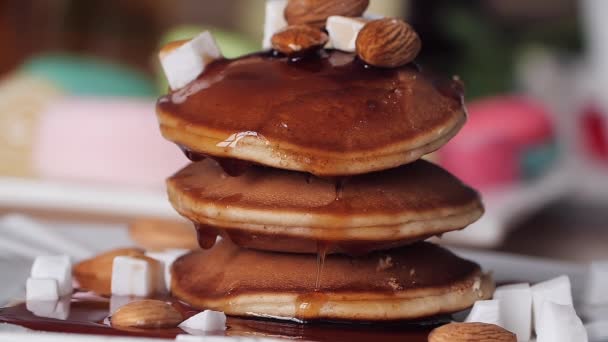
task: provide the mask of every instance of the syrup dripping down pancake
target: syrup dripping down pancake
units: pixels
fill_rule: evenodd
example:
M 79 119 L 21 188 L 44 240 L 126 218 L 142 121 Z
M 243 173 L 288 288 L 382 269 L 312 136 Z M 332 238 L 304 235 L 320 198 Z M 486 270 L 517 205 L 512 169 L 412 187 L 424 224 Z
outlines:
M 197 308 L 220 310 L 230 315 L 294 319 L 306 321 L 322 319 L 327 320 L 372 321 L 411 320 L 459 311 L 468 308 L 477 300 L 491 298 L 495 284 L 488 275 L 484 275 L 477 264 L 460 258 L 443 248 L 426 242 L 420 242 L 393 250 L 378 252 L 355 258 L 342 255 L 329 255 L 326 260 L 319 287 L 315 289 L 317 262 L 315 255 L 253 251 L 240 248 L 227 240 L 221 240 L 211 249 L 191 253 L 178 259 L 172 267 L 172 293 L 181 300 Z
M 210 244 L 201 243 L 207 247 L 212 246 L 217 232 L 231 239 L 238 245 L 256 249 L 302 253 L 316 253 L 318 242 L 330 244 L 329 252 L 345 252 L 351 254 L 363 254 L 371 250 L 391 248 L 435 235 L 464 228 L 482 216 L 483 208 L 478 194 L 443 169 L 429 162 L 421 160 L 390 170 L 350 177 L 341 181 L 320 178 L 302 173 L 255 166 L 250 167 L 239 177 L 229 177 L 215 161 L 208 159 L 186 167 L 167 180 L 170 202 L 179 213 L 197 224 L 200 237 L 209 235 Z
M 439 148 L 457 133 L 467 118 L 463 105 L 463 88 L 460 82 L 433 78 L 421 72 L 413 65 L 390 69 L 368 67 L 352 54 L 325 49 L 317 54 L 296 60 L 274 56 L 268 52 L 249 55 L 230 60 L 219 60 L 211 64 L 205 72 L 187 86 L 160 98 L 157 104 L 157 113 L 162 134 L 188 151 L 218 157 L 244 160 L 277 168 L 308 172 L 316 175 L 329 176 L 360 174 L 395 167 L 415 160 Z

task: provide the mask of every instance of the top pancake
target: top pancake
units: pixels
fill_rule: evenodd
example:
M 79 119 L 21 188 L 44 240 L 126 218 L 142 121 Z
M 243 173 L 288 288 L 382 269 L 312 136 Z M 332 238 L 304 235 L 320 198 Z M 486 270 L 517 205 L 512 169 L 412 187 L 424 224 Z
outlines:
M 462 84 L 455 81 L 440 81 L 422 73 L 413 65 L 390 69 L 384 69 L 365 66 L 355 55 L 336 51 L 325 50 L 316 55 L 294 60 L 265 53 L 254 54 L 231 60 L 220 60 L 212 63 L 204 73 L 187 86 L 160 98 L 156 107 L 163 135 L 183 147 L 202 154 L 246 160 L 278 168 L 309 172 L 318 175 L 351 175 L 390 168 L 413 161 L 441 146 L 457 133 L 465 120 L 465 113 L 462 103 Z

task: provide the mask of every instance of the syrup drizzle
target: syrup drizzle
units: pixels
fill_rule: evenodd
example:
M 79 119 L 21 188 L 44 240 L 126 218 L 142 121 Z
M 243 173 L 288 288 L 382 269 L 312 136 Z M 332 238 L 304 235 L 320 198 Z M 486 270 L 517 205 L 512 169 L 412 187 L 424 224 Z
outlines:
M 315 285 L 315 291 L 319 291 L 320 288 L 322 275 L 325 263 L 326 255 L 331 245 L 327 242 L 323 241 L 317 241 L 317 267 Z
M 219 231 L 217 228 L 207 225 L 200 224 L 198 223 L 194 223 L 195 228 L 197 233 L 197 238 L 199 246 L 203 249 L 208 249 L 212 248 L 215 244 Z
M 350 177 L 337 177 L 335 185 L 335 189 L 336 195 L 335 200 L 338 201 L 342 199 L 344 191 L 345 186 L 349 178 Z
M 296 318 L 300 320 L 305 321 L 312 318 L 316 318 L 320 316 L 321 309 L 323 308 L 328 301 L 328 296 L 320 292 L 310 292 L 310 293 L 299 295 L 296 300 Z

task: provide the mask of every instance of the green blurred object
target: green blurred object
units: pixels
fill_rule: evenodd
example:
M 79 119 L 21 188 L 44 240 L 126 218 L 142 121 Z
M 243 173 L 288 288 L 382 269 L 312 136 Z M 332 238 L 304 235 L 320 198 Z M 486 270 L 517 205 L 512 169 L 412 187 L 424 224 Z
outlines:
M 210 31 L 218 44 L 223 55 L 227 58 L 235 58 L 259 50 L 259 42 L 255 42 L 243 35 L 228 31 L 208 27 L 196 26 L 179 26 L 166 33 L 161 39 L 159 48 L 172 41 L 190 39 L 196 36 L 200 33 L 206 30 Z M 157 67 L 158 73 L 157 82 L 161 93 L 165 93 L 168 87 L 168 85 L 159 63 L 157 61 Z
M 83 96 L 109 96 L 142 97 L 151 97 L 156 95 L 154 83 L 143 74 L 126 66 L 105 61 L 98 58 L 65 54 L 51 54 L 49 55 L 40 55 L 30 59 L 22 65 L 19 71 L 26 74 L 48 80 L 56 84 L 58 88 L 70 95 Z

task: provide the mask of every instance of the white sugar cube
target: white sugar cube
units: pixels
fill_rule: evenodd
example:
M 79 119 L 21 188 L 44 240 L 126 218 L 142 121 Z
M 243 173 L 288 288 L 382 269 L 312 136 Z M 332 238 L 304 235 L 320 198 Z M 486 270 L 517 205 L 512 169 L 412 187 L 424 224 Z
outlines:
M 510 285 L 500 286 L 495 290 L 494 299 L 500 300 L 500 312 L 501 326 L 517 335 L 517 341 L 528 341 L 531 337 L 532 303 L 532 295 L 530 286 L 526 283 L 519 283 Z
M 176 259 L 190 251 L 186 249 L 170 249 L 160 252 L 147 252 L 145 255 L 159 261 L 163 269 L 164 275 L 164 282 L 166 291 L 170 291 L 171 285 L 171 267 L 173 263 Z
M 288 1 L 286 0 L 266 0 L 265 12 L 264 33 L 262 45 L 264 49 L 269 49 L 271 46 L 271 39 L 274 34 L 287 26 L 287 23 L 284 17 L 284 11 Z
M 71 298 L 65 297 L 55 301 L 26 301 L 26 309 L 36 316 L 61 320 L 66 320 L 70 313 Z
M 159 53 L 159 59 L 171 89 L 175 90 L 183 87 L 197 78 L 211 62 L 222 57 L 222 55 L 219 48 L 210 32 L 204 31 L 196 37 L 169 51 L 163 50 Z
M 602 261 L 600 262 L 595 262 L 591 263 L 588 269 L 587 282 L 585 294 L 585 301 L 587 304 L 598 305 L 608 305 L 608 261 Z
M 114 258 L 112 271 L 111 288 L 112 295 L 125 296 L 132 296 L 147 297 L 162 291 L 164 287 L 163 274 L 159 263 L 155 260 L 151 258 L 141 257 L 118 256 Z
M 597 321 L 593 321 L 584 325 L 588 335 L 589 341 L 594 342 L 608 341 L 608 318 L 605 320 Z
M 329 34 L 329 41 L 327 47 L 329 47 L 347 52 L 355 52 L 356 48 L 356 41 L 359 31 L 361 30 L 368 20 L 364 18 L 358 18 L 339 16 L 331 16 L 327 19 L 326 28 Z
M 464 322 L 475 322 L 493 324 L 500 326 L 503 326 L 500 315 L 500 301 L 495 299 L 496 300 L 480 300 L 475 302 L 473 307 Z
M 222 331 L 225 330 L 226 318 L 225 314 L 221 312 L 209 310 L 206 310 L 202 312 L 193 316 L 182 322 L 179 326 L 182 329 L 192 334 L 196 334 L 199 332 Z
M 54 279 L 33 278 L 29 277 L 26 282 L 26 301 L 57 301 L 59 297 L 59 293 L 57 281 Z
M 534 323 L 536 326 L 537 342 L 584 342 L 588 341 L 587 333 L 580 319 L 577 315 L 572 305 L 564 305 L 555 303 L 549 300 L 544 300 L 538 316 L 538 321 Z
M 573 305 L 570 280 L 568 276 L 563 275 L 556 278 L 536 284 L 531 287 L 533 302 L 533 312 L 534 328 L 536 332 L 538 328 L 538 322 L 544 302 L 548 300 L 557 304 L 564 305 Z
M 32 266 L 30 276 L 36 279 L 55 279 L 57 283 L 58 295 L 63 296 L 69 295 L 73 292 L 72 279 L 72 265 L 69 256 L 65 255 L 59 256 L 42 256 L 36 257 Z

